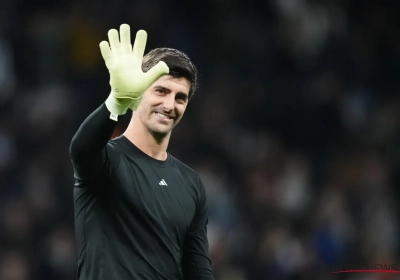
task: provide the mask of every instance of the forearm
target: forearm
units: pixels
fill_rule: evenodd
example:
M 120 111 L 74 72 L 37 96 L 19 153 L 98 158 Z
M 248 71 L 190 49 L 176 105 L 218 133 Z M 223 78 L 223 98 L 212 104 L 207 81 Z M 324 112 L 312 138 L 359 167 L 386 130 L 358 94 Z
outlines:
M 211 266 L 211 262 L 209 258 L 204 256 L 198 256 L 194 255 L 189 259 L 183 260 L 183 266 L 182 271 L 183 269 L 184 280 L 214 280 L 213 272 Z
M 208 209 L 206 199 L 206 195 L 204 185 L 199 177 L 199 195 L 200 199 L 197 203 L 197 212 L 186 235 L 183 248 L 182 271 L 183 269 L 184 280 L 212 280 L 214 279 L 211 262 L 209 254 L 209 246 L 207 234 L 208 216 Z
M 105 104 L 103 104 L 86 118 L 73 137 L 70 146 L 70 155 L 73 160 L 84 163 L 94 160 L 101 154 L 101 152 L 105 147 L 112 136 L 118 122 L 110 119 L 110 113 Z
M 209 255 L 209 248 L 208 244 L 206 226 L 194 232 L 188 232 L 185 242 L 183 250 L 182 269 L 184 277 L 184 280 L 212 280 L 214 279 L 211 265 L 211 261 Z

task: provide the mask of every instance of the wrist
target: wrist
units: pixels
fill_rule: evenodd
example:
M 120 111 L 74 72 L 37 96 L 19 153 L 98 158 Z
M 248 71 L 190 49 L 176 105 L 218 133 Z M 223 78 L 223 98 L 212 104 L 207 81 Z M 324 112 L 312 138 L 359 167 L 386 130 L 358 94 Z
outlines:
M 133 101 L 129 106 L 129 107 L 132 111 L 136 111 L 138 107 L 141 102 L 142 98 L 142 95 L 137 98 L 138 99 L 133 100 Z
M 126 98 L 117 98 L 111 93 L 108 97 L 105 102 L 105 104 L 108 110 L 111 114 L 110 115 L 110 119 L 117 121 L 118 117 L 118 116 L 126 114 L 127 111 L 133 101 L 132 99 Z

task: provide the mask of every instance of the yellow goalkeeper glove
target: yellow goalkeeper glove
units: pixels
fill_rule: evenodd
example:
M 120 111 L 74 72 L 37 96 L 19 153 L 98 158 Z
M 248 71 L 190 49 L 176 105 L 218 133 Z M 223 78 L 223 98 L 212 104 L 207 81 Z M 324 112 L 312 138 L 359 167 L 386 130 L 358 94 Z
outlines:
M 103 40 L 100 44 L 101 53 L 110 74 L 110 80 L 111 92 L 105 103 L 106 106 L 111 113 L 110 118 L 116 121 L 119 115 L 124 115 L 129 107 L 136 110 L 141 100 L 142 94 L 159 78 L 164 75 L 170 73 L 167 64 L 161 61 L 147 72 L 143 74 L 142 67 L 142 62 L 147 39 L 147 33 L 143 30 L 139 30 L 136 35 L 134 45 L 132 50 L 130 34 L 130 26 L 124 23 L 120 27 L 120 35 L 116 29 L 110 29 L 108 33 L 109 43 Z

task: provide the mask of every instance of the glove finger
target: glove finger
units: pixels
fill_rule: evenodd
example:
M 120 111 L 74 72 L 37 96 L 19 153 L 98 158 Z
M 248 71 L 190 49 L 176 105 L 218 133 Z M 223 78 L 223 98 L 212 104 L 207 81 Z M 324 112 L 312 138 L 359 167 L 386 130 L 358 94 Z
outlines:
M 159 62 L 147 72 L 144 74 L 148 80 L 152 83 L 151 84 L 153 83 L 162 76 L 169 73 L 169 69 L 166 63 L 162 61 Z
M 143 57 L 145 49 L 147 39 L 147 35 L 146 31 L 142 30 L 139 30 L 136 34 L 136 36 L 133 48 L 133 53 L 136 58 L 141 60 Z
M 102 56 L 105 61 L 109 60 L 113 56 L 108 42 L 106 41 L 102 41 L 99 45 Z
M 110 29 L 108 33 L 109 42 L 111 47 L 111 50 L 114 51 L 118 50 L 120 48 L 120 44 L 118 32 L 116 29 Z
M 122 24 L 120 27 L 120 42 L 122 49 L 126 52 L 132 52 L 131 38 L 130 31 L 130 26 L 127 24 Z

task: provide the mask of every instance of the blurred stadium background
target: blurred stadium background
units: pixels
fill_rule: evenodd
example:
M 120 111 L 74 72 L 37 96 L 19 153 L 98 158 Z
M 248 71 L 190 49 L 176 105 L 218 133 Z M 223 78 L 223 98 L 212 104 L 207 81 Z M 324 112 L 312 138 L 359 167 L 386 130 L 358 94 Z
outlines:
M 101 104 L 109 94 L 108 75 L 97 44 L 107 38 L 107 31 L 124 23 L 130 24 L 132 30 L 145 29 L 149 33 L 148 49 L 163 46 L 177 48 L 187 53 L 198 66 L 200 73 L 200 89 L 190 103 L 185 117 L 173 133 L 170 152 L 200 173 L 207 188 L 210 212 L 209 227 L 210 250 L 216 279 L 228 280 L 295 279 L 396 279 L 394 275 L 330 275 L 330 265 L 354 263 L 400 263 L 399 245 L 400 123 L 400 47 L 399 2 L 328 0 L 220 0 L 186 1 L 172 0 L 56 1 L 0 0 L 0 280 L 76 280 L 76 251 L 74 238 L 72 189 L 74 176 L 67 151 L 71 137 L 85 117 Z M 130 115 L 125 115 L 114 135 L 121 134 L 129 121 Z

